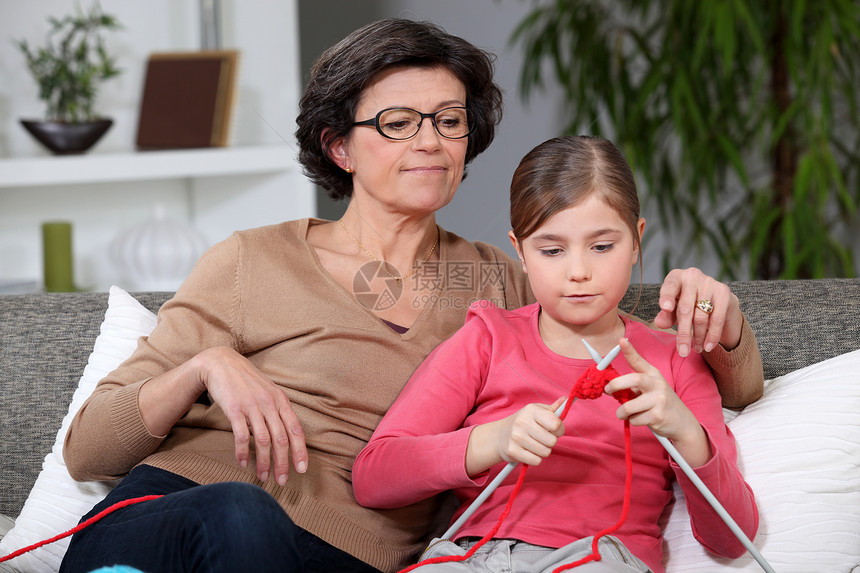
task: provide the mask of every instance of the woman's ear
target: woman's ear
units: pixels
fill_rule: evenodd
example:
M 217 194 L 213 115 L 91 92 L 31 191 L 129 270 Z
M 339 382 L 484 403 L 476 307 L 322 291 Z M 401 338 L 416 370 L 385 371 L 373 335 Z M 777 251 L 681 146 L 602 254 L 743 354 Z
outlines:
M 345 136 L 334 139 L 330 139 L 329 134 L 329 129 L 324 129 L 321 135 L 321 144 L 326 153 L 332 161 L 342 169 L 348 173 L 352 173 L 352 167 L 350 164 L 346 146 Z
M 508 234 L 508 235 L 512 245 L 516 251 L 519 258 L 522 264 L 523 271 L 527 274 L 527 270 L 522 248 L 519 242 L 514 234 L 512 230 Z

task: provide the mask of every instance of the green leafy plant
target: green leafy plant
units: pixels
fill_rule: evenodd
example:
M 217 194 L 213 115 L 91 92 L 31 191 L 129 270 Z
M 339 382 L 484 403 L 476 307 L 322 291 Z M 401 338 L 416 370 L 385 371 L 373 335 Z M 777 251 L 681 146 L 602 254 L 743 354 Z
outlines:
M 663 252 L 663 267 L 677 266 L 680 259 L 709 249 L 720 260 L 722 278 L 811 278 L 827 276 L 855 276 L 853 251 L 847 244 L 856 233 L 860 184 L 860 4 L 855 0 L 664 0 L 537 0 L 510 39 L 522 45 L 526 59 L 521 78 L 523 96 L 550 83 L 562 86 L 569 118 L 565 133 L 590 132 L 612 138 L 624 152 L 639 177 L 646 200 L 655 200 L 667 232 L 683 235 L 682 248 Z
M 51 26 L 44 47 L 31 48 L 25 39 L 16 42 L 26 59 L 28 68 L 39 87 L 39 97 L 47 104 L 46 119 L 59 122 L 76 123 L 97 119 L 93 107 L 99 83 L 120 74 L 113 58 L 108 55 L 101 33 L 106 30 L 119 30 L 120 25 L 115 17 L 103 13 L 97 3 L 85 14 L 79 8 L 76 14 L 59 19 L 52 17 L 47 18 Z

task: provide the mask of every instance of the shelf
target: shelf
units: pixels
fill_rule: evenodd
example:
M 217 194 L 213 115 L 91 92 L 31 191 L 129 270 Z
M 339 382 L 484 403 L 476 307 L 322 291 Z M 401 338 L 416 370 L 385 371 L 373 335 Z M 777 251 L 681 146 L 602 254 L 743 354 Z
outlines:
M 295 169 L 296 164 L 293 149 L 286 145 L 261 145 L 217 148 L 147 151 L 119 153 L 98 153 L 70 156 L 51 156 L 16 158 L 0 158 L 0 188 L 61 185 L 87 183 L 132 181 L 283 172 Z

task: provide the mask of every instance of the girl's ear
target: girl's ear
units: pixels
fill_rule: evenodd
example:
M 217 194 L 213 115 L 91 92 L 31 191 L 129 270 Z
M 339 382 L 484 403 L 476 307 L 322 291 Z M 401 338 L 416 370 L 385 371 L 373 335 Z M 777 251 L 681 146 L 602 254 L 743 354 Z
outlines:
M 331 160 L 342 169 L 349 173 L 352 171 L 346 147 L 346 142 L 344 137 L 337 138 L 332 140 L 328 137 L 329 129 L 324 129 L 321 135 L 321 143 L 323 148 Z
M 511 229 L 508 234 L 512 245 L 516 251 L 519 258 L 522 264 L 523 271 L 527 274 L 528 273 L 523 253 L 521 246 L 519 242 Z

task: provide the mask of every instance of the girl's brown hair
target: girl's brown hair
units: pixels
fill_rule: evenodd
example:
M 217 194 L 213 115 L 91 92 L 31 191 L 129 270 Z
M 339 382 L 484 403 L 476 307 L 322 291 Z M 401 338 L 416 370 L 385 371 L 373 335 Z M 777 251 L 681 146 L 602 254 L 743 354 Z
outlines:
M 531 235 L 550 217 L 561 210 L 578 205 L 593 194 L 597 193 L 603 201 L 619 214 L 631 230 L 636 247 L 641 249 L 637 228 L 640 212 L 639 198 L 632 171 L 622 154 L 610 141 L 592 136 L 581 135 L 559 137 L 548 140 L 535 147 L 522 159 L 513 176 L 510 191 L 510 212 L 511 226 L 517 239 L 521 240 Z

